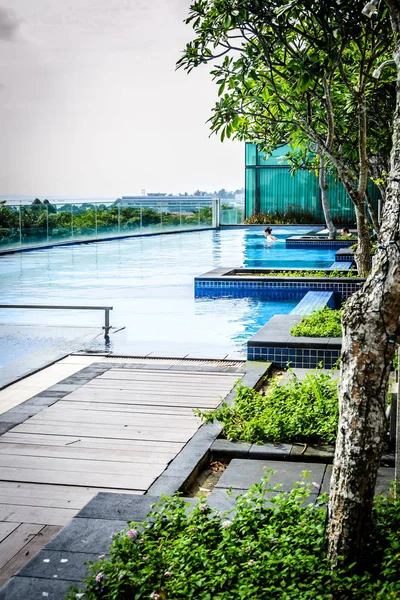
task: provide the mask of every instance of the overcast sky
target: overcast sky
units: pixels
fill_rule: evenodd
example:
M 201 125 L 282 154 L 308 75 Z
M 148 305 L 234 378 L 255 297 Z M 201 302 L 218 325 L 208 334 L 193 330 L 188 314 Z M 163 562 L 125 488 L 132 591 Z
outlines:
M 216 136 L 210 137 L 206 122 L 216 98 L 216 89 L 205 69 L 188 75 L 182 71 L 175 72 L 175 64 L 185 43 L 191 38 L 191 28 L 183 23 L 191 0 L 0 0 L 0 197 L 15 194 L 40 196 L 107 197 L 139 194 L 143 188 L 148 192 L 192 192 L 197 189 L 241 188 L 244 182 L 244 149 L 241 143 L 221 142 Z

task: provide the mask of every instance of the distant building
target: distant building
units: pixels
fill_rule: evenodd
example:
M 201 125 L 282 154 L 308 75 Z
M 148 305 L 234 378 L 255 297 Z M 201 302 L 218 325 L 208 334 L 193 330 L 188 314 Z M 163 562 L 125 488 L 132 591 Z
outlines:
M 163 212 L 170 212 L 179 211 L 181 206 L 186 212 L 192 210 L 197 212 L 199 205 L 203 206 L 211 203 L 214 197 L 212 196 L 171 196 L 148 195 L 144 196 L 122 196 L 119 205 L 135 205 L 136 202 L 142 207 L 147 204 L 151 207 L 159 206 Z

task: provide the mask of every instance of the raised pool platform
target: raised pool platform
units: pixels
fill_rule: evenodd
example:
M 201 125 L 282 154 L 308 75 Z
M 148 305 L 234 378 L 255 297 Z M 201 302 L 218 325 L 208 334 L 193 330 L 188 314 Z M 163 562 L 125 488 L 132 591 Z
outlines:
M 315 236 L 307 236 L 295 235 L 297 236 L 292 236 L 286 239 L 286 247 L 291 248 L 325 248 L 330 249 L 339 248 L 347 248 L 355 244 L 357 240 L 339 240 L 319 239 Z
M 337 305 L 344 301 L 359 289 L 363 284 L 365 279 L 357 277 L 329 277 L 329 269 L 326 269 L 326 277 L 286 277 L 282 275 L 284 269 L 251 269 L 219 267 L 195 278 L 194 283 L 195 297 L 229 297 L 233 298 L 252 297 L 263 299 L 286 300 L 301 300 L 308 291 L 329 291 L 335 293 L 335 301 Z M 299 270 L 299 274 L 303 269 L 285 269 L 294 272 Z M 320 269 L 307 269 L 311 271 L 320 271 Z
M 301 315 L 291 314 L 289 315 L 276 315 L 248 341 L 248 360 L 273 362 L 278 368 L 285 368 L 289 362 L 292 368 L 315 368 L 322 363 L 323 368 L 331 369 L 340 357 L 342 338 L 327 338 L 295 337 L 290 334 L 293 325 L 301 320 Z

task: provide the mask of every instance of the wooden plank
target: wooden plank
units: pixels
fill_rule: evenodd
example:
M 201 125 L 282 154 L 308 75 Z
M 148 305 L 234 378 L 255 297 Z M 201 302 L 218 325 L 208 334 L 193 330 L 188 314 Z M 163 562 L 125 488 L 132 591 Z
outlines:
M 20 525 L 8 536 L 0 544 L 0 568 L 3 568 L 30 540 L 34 536 L 41 530 L 43 526 L 26 522 Z
M 194 416 L 191 418 L 181 419 L 178 417 L 152 414 L 150 415 L 140 413 L 132 415 L 125 413 L 114 413 L 110 411 L 105 414 L 99 411 L 82 411 L 78 407 L 65 410 L 57 407 L 52 409 L 46 409 L 31 418 L 29 422 L 48 421 L 53 421 L 66 423 L 73 422 L 79 422 L 87 424 L 97 423 L 100 424 L 107 423 L 107 425 L 130 425 L 156 428 L 166 429 L 170 428 L 187 430 L 189 428 L 200 427 L 201 423 L 200 418 Z
M 90 391 L 85 391 L 81 389 L 65 397 L 70 401 L 80 400 L 87 401 L 105 402 L 109 403 L 111 399 L 120 403 L 135 405 L 148 405 L 164 407 L 165 406 L 172 406 L 192 408 L 215 408 L 221 402 L 221 398 L 215 399 L 187 396 L 180 396 L 168 394 L 151 395 L 131 393 L 124 391 L 124 393 L 118 392 L 114 392 L 112 399 L 106 390 Z
M 120 381 L 106 380 L 100 381 L 96 380 L 92 380 L 78 389 L 82 390 L 103 389 L 112 392 L 120 390 L 128 390 L 137 393 L 167 394 L 176 394 L 182 396 L 189 395 L 193 397 L 202 397 L 206 396 L 213 397 L 218 397 L 221 395 L 225 395 L 233 389 L 229 386 L 220 387 L 216 390 L 214 385 L 208 388 L 187 384 L 186 386 L 164 383 L 154 384 L 152 381 L 147 384 L 139 384 L 133 381 Z
M 17 426 L 13 429 L 15 432 L 26 433 L 32 433 L 70 435 L 77 437 L 98 437 L 101 435 L 103 438 L 114 439 L 146 440 L 155 442 L 160 441 L 167 441 L 186 442 L 195 432 L 197 428 L 175 431 L 171 429 L 166 430 L 149 428 L 140 428 L 128 425 L 122 426 L 99 424 L 70 423 L 66 424 L 49 421 L 37 421 L 34 423 L 29 420 Z
M 168 415 L 176 416 L 180 418 L 193 418 L 193 408 L 189 407 L 161 406 L 157 406 L 125 404 L 119 403 L 118 400 L 111 402 L 107 402 L 87 401 L 81 400 L 79 403 L 79 410 L 86 410 L 104 412 L 109 412 L 107 411 L 134 414 L 139 414 Z M 65 409 L 77 408 L 77 403 L 72 401 L 60 400 L 54 406 Z
M 128 473 L 132 476 L 141 475 L 145 472 L 146 476 L 156 478 L 167 464 L 166 460 L 164 466 L 159 464 L 155 465 L 151 465 L 151 455 L 149 455 L 149 460 L 147 465 L 136 463 L 124 463 L 116 462 L 111 460 L 107 461 L 77 460 L 74 458 L 58 458 L 38 456 L 23 456 L 4 454 L 0 454 L 0 467 L 17 468 L 37 470 L 60 471 L 58 472 L 93 473 L 123 475 Z
M 145 452 L 152 451 L 155 447 L 157 452 L 166 452 L 177 453 L 183 448 L 184 443 L 180 442 L 162 441 L 157 442 L 145 440 L 135 440 L 115 439 L 111 441 L 101 437 L 80 438 L 74 434 L 66 435 L 56 435 L 52 434 L 48 435 L 40 433 L 36 434 L 20 433 L 13 430 L 0 436 L 0 448 L 2 443 L 38 444 L 42 446 L 61 446 L 110 450 L 119 449 L 128 452 Z
M 73 509 L 41 507 L 36 507 L 0 504 L 0 520 L 5 521 L 14 521 L 18 520 L 22 523 L 21 527 L 25 524 L 33 524 L 37 526 L 52 525 L 56 525 L 63 526 L 69 522 L 76 514 L 77 510 Z M 18 528 L 15 532 L 10 535 L 3 543 L 3 544 L 16 533 L 21 528 Z M 1 544 L 0 546 L 0 555 L 2 556 Z
M 81 459 L 101 461 L 107 461 L 111 460 L 126 463 L 142 463 L 147 464 L 151 458 L 151 464 L 165 464 L 175 457 L 176 451 L 171 452 L 141 451 L 127 452 L 129 451 L 116 449 L 109 450 L 86 448 L 73 446 L 43 446 L 36 444 L 18 444 L 4 443 L 0 445 L 0 456 L 4 454 L 19 456 L 40 456 Z
M 184 383 L 191 382 L 199 383 L 200 384 L 205 383 L 214 385 L 225 384 L 237 381 L 241 377 L 238 375 L 224 374 L 218 375 L 202 375 L 199 373 L 191 372 L 178 373 L 165 371 L 157 373 L 147 371 L 137 370 L 129 371 L 124 369 L 120 371 L 111 370 L 96 376 L 94 379 L 112 379 L 114 380 L 129 379 L 133 381 L 176 381 Z
M 97 491 L 93 491 L 90 497 L 84 499 L 81 497 L 76 497 L 68 499 L 66 498 L 42 497 L 39 498 L 30 496 L 20 497 L 11 492 L 8 494 L 4 494 L 1 488 L 0 499 L 0 505 L 3 504 L 25 506 L 45 507 L 56 508 L 69 508 L 77 511 L 82 509 L 86 505 L 88 501 L 96 495 Z M 0 525 L 10 525 L 7 523 L 1 523 Z
M 13 523 L 9 522 L 9 523 L 0 522 L 0 543 L 13 531 L 21 524 L 19 523 Z
M 176 377 L 180 376 L 190 378 L 196 377 L 213 379 L 217 380 L 226 378 L 236 380 L 244 375 L 239 371 L 232 373 L 221 371 L 220 372 L 214 371 L 202 371 L 172 370 L 174 371 L 164 370 L 160 371 L 145 369 L 129 369 L 113 367 L 105 372 L 104 374 L 110 376 L 114 375 L 131 376 L 149 376 L 153 378 L 167 376 Z
M 93 488 L 91 487 L 64 485 L 54 485 L 39 483 L 33 483 L 13 481 L 1 481 L 1 489 L 2 493 L 9 493 L 15 495 L 16 498 L 22 498 L 27 495 L 37 499 L 51 497 L 55 499 L 60 498 L 68 498 L 77 499 L 85 504 L 90 500 L 99 492 L 114 493 L 137 494 L 142 495 L 141 491 L 100 487 Z
M 2 478 L 7 481 L 12 481 L 32 483 L 43 483 L 80 486 L 81 485 L 85 487 L 118 488 L 129 490 L 145 491 L 155 479 L 146 474 L 133 476 L 127 475 L 117 475 L 98 473 L 75 473 L 67 471 L 63 472 L 53 471 L 2 467 Z M 0 520 L 14 521 L 18 520 L 6 511 L 6 519 L 3 511 L 0 515 Z M 44 521 L 44 524 L 65 524 L 56 522 Z M 30 522 L 29 519 L 21 518 L 21 522 Z
M 25 546 L 19 550 L 19 551 L 4 567 L 0 569 L 0 586 L 4 585 L 13 575 L 24 566 L 60 531 L 61 527 L 59 526 L 55 526 L 47 525 L 37 534 L 31 538 Z
M 174 389 L 189 390 L 193 389 L 206 392 L 217 394 L 227 390 L 230 391 L 235 384 L 235 382 L 217 385 L 214 383 L 201 383 L 193 381 L 192 382 L 168 381 L 154 381 L 137 380 L 118 378 L 119 379 L 96 378 L 80 386 L 83 387 L 94 385 L 102 386 L 108 389 L 110 388 L 127 386 L 134 387 L 138 389 L 148 389 L 150 388 L 159 389 L 164 387 L 168 389 Z

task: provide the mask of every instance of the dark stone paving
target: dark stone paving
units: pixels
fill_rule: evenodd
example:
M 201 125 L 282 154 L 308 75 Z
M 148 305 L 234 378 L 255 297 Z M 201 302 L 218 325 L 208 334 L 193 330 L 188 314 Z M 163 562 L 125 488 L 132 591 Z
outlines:
M 74 585 L 75 581 L 70 581 L 54 579 L 45 579 L 34 577 L 18 577 L 11 579 L 5 587 L 0 590 L 0 600 L 62 600 L 69 590 L 71 585 Z
M 87 571 L 89 561 L 97 562 L 100 555 L 92 553 L 72 552 L 56 551 L 44 549 L 37 555 L 24 567 L 19 572 L 19 577 L 37 577 L 45 579 L 56 579 L 72 581 L 79 583 L 84 579 Z
M 217 483 L 217 488 L 226 488 L 247 489 L 252 485 L 260 482 L 261 479 L 267 475 L 266 470 L 273 470 L 276 472 L 269 476 L 269 486 L 273 487 L 277 484 L 281 484 L 281 491 L 290 491 L 294 483 L 303 480 L 301 475 L 303 471 L 307 471 L 309 476 L 306 480 L 321 486 L 326 467 L 324 464 L 278 461 L 248 460 L 233 459 L 224 473 Z
M 96 519 L 130 521 L 132 520 L 139 521 L 144 520 L 151 509 L 152 505 L 160 501 L 161 497 L 147 495 L 143 496 L 129 494 L 109 493 L 100 492 L 91 500 L 84 507 L 75 518 L 78 519 Z
M 109 519 L 75 518 L 61 530 L 59 534 L 53 538 L 41 552 L 38 556 L 47 550 L 57 550 L 65 552 L 76 552 L 93 553 L 101 555 L 107 553 L 114 534 L 122 530 L 126 527 L 126 520 L 114 520 L 111 513 Z

